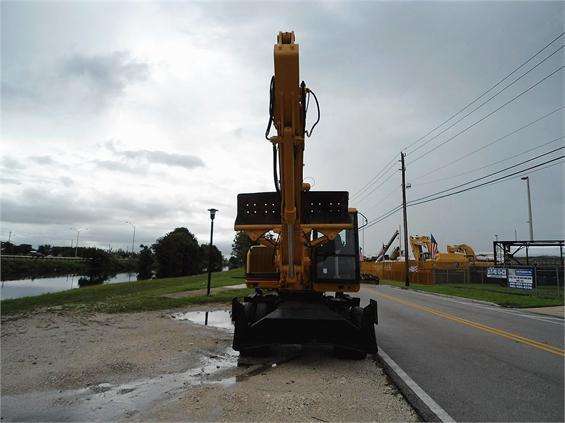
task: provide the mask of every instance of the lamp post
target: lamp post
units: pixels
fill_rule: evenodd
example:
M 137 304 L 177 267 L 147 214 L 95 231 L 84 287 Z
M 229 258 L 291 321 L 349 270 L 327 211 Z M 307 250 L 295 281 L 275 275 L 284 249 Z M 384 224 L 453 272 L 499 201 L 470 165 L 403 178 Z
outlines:
M 132 250 L 131 248 L 132 256 L 134 252 L 135 236 L 136 229 L 135 224 L 129 221 L 124 222 L 131 225 L 133 229 L 132 244 Z
M 211 223 L 210 238 L 209 248 L 208 263 L 208 270 L 207 291 L 207 296 L 210 296 L 211 287 L 212 257 L 213 234 L 214 222 L 215 215 L 218 210 L 213 208 L 209 209 L 208 210 L 210 214 Z
M 81 233 L 79 232 L 89 230 L 85 228 L 69 228 L 72 230 L 76 230 L 77 234 L 76 234 L 75 253 L 75 259 L 78 255 L 79 234 Z
M 530 189 L 529 176 L 526 176 L 521 178 L 521 180 L 525 180 L 526 182 L 527 189 L 528 209 L 529 220 L 528 221 L 529 225 L 529 229 L 530 241 L 533 241 L 534 238 L 533 229 L 532 211 L 531 196 Z

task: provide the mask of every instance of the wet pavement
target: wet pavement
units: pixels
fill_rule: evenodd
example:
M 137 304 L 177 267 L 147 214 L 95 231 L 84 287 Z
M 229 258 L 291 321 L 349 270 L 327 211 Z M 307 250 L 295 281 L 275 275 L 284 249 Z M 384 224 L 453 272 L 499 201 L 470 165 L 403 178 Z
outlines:
M 173 314 L 172 317 L 179 320 L 186 320 L 196 324 L 220 328 L 233 332 L 233 324 L 231 320 L 231 313 L 227 310 L 216 310 L 212 311 L 194 311 L 178 313 Z
M 109 383 L 101 383 L 76 389 L 37 391 L 11 395 L 2 395 L 1 417 L 3 421 L 112 421 L 131 417 L 149 410 L 156 405 L 174 399 L 188 390 L 209 385 L 219 385 L 226 388 L 275 368 L 279 365 L 299 357 L 300 352 L 293 349 L 283 350 L 275 356 L 260 359 L 240 358 L 238 353 L 230 347 L 218 354 L 202 351 L 200 361 L 197 366 L 183 372 L 163 374 L 156 377 L 138 379 L 121 384 Z M 233 332 L 229 310 L 215 310 L 213 311 L 193 311 L 170 314 L 171 318 L 193 324 L 218 328 L 222 331 Z
M 230 348 L 222 354 L 204 357 L 197 367 L 181 373 L 166 374 L 153 378 L 147 378 L 119 385 L 103 383 L 79 389 L 39 392 L 2 396 L 2 419 L 9 421 L 108 421 L 130 416 L 148 409 L 157 401 L 165 400 L 191 387 L 212 384 L 218 384 L 229 386 L 237 382 L 236 376 L 224 377 L 220 376 L 227 370 L 237 368 L 238 354 Z

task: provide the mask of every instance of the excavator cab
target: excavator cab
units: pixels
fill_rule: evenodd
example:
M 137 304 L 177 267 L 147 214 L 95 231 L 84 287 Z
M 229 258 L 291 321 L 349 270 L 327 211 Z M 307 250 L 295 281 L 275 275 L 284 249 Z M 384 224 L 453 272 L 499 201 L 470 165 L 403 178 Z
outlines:
M 360 276 L 359 253 L 359 245 L 357 219 L 357 212 L 350 212 L 349 216 L 352 223 L 352 227 L 348 229 L 344 229 L 336 235 L 334 239 L 313 250 L 314 264 L 313 269 L 314 273 L 313 278 L 314 283 L 333 283 L 337 285 L 335 290 L 339 291 L 339 287 L 345 283 L 358 283 Z

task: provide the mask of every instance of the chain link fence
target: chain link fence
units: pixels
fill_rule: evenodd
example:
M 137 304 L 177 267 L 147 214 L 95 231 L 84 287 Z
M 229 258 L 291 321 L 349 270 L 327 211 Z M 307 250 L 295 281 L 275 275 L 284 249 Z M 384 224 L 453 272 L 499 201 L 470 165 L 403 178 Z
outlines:
M 515 284 L 509 284 L 507 277 L 501 278 L 488 277 L 488 267 L 482 266 L 471 266 L 466 269 L 444 269 L 434 268 L 429 271 L 430 275 L 426 276 L 426 279 L 431 279 L 431 283 L 436 284 L 466 284 L 483 285 L 486 290 L 489 287 L 499 289 L 504 287 L 513 291 L 549 298 L 559 297 L 564 295 L 564 270 L 563 266 L 499 266 L 500 269 L 505 269 L 505 274 L 511 269 L 531 269 L 533 278 L 531 284 L 525 284 L 520 287 L 513 287 Z M 414 282 L 416 283 L 417 277 L 414 277 Z

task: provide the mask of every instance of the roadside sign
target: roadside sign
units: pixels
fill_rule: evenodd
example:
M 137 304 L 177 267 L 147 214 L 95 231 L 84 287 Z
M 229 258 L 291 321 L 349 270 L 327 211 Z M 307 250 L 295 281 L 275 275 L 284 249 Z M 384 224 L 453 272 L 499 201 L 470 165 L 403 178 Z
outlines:
M 510 268 L 508 270 L 508 275 L 507 279 L 509 288 L 529 289 L 533 289 L 533 268 L 520 268 L 516 269 Z
M 490 278 L 506 279 L 507 275 L 506 268 L 493 267 L 489 267 L 488 269 L 487 267 L 487 277 Z

